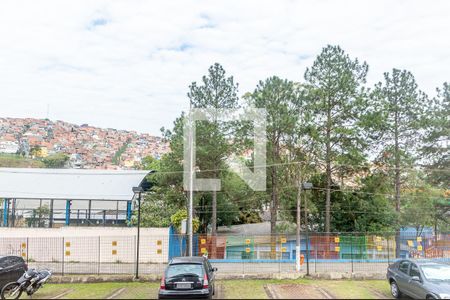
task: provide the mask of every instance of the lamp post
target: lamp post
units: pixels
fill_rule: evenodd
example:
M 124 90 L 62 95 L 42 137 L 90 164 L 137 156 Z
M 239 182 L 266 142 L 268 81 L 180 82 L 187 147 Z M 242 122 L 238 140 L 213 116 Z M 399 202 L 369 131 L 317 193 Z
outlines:
M 137 249 L 136 250 L 136 259 L 135 278 L 138 279 L 139 277 L 139 258 L 140 238 L 140 231 L 141 211 L 141 195 L 143 191 L 143 189 L 140 185 L 139 187 L 133 187 L 133 193 L 138 195 L 137 199 L 138 201 L 138 212 L 137 231 L 137 241 L 136 245 Z
M 151 186 L 150 182 L 148 182 L 145 178 L 138 187 L 133 187 L 132 190 L 134 194 L 134 198 L 137 194 L 138 206 L 138 213 L 137 228 L 136 255 L 136 259 L 135 278 L 138 279 L 139 277 L 139 260 L 140 238 L 140 233 L 141 211 L 141 196 L 144 191 L 143 185 L 145 185 L 146 190 L 148 190 Z M 152 171 L 149 171 L 148 175 L 157 172 L 154 170 L 150 170 Z
M 299 183 L 299 187 L 297 199 L 297 220 L 296 241 L 296 270 L 300 272 L 301 266 L 301 245 L 300 247 L 301 239 L 300 235 L 301 217 L 301 191 L 303 190 L 307 190 L 312 189 L 313 186 L 312 183 L 304 182 L 300 184 Z M 309 257 L 308 252 L 308 240 L 307 238 L 306 245 L 307 257 Z M 305 218 L 307 217 L 306 214 L 306 197 L 305 200 Z M 305 220 L 305 224 L 308 224 L 306 223 L 306 218 Z M 309 269 L 309 265 L 307 268 Z M 308 271 L 307 273 L 309 273 L 309 270 Z M 306 230 L 308 230 L 307 227 Z
M 307 199 L 305 194 L 305 220 L 306 238 L 307 236 L 306 243 L 306 259 L 307 271 L 306 275 L 310 276 L 309 275 L 309 233 L 307 215 Z M 304 182 L 303 185 L 303 190 L 310 190 L 313 188 L 313 184 L 312 183 Z

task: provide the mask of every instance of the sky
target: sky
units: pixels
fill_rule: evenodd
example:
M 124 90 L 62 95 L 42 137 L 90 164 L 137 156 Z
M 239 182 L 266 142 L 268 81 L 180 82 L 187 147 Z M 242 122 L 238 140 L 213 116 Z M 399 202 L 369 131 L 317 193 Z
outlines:
M 94 0 L 84 1 L 67 0 L 43 1 L 1 0 L 0 8 L 0 117 L 27 117 L 46 118 L 96 126 L 138 131 L 159 135 L 161 126 L 171 128 L 175 118 L 188 108 L 187 92 L 191 81 L 199 82 L 210 66 L 218 61 L 239 85 L 240 95 L 253 90 L 259 81 L 273 75 L 301 82 L 306 69 L 326 44 L 340 45 L 350 56 L 369 63 L 368 85 L 372 85 L 383 79 L 383 73 L 395 68 L 406 69 L 413 73 L 421 89 L 433 97 L 437 88 L 450 79 L 450 1 L 382 1 L 378 0 L 338 1 L 313 0 L 309 1 L 185 1 L 141 1 L 133 0 L 111 1 Z

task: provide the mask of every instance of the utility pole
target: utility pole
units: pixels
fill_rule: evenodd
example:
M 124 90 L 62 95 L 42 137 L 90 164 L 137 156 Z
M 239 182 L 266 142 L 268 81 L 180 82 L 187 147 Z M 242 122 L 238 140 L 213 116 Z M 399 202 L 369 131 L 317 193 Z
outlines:
M 190 157 L 190 170 L 189 199 L 188 222 L 189 249 L 188 255 L 193 257 L 193 186 L 194 164 L 194 144 L 193 135 L 195 127 L 192 120 L 192 104 L 190 101 L 189 126 L 190 124 L 189 130 L 190 134 L 189 135 Z
M 301 239 L 300 235 L 301 217 L 301 196 L 302 188 L 301 175 L 299 174 L 298 186 L 297 201 L 296 222 L 297 222 L 296 235 L 296 270 L 298 273 L 301 269 L 301 260 L 300 262 L 301 256 L 301 245 L 300 247 Z
M 305 221 L 306 239 L 306 262 L 307 270 L 306 275 L 309 276 L 309 236 L 308 221 L 307 216 L 308 218 L 307 207 L 307 202 L 306 193 L 305 196 L 304 205 Z

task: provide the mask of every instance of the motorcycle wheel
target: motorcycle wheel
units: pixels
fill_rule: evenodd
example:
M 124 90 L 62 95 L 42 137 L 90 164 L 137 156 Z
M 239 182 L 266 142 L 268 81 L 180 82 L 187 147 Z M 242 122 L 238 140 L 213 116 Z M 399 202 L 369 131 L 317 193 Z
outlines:
M 21 294 L 22 294 L 22 290 L 20 289 L 20 285 L 16 282 L 11 282 L 6 285 L 5 285 L 1 291 L 1 299 L 16 299 L 20 298 Z

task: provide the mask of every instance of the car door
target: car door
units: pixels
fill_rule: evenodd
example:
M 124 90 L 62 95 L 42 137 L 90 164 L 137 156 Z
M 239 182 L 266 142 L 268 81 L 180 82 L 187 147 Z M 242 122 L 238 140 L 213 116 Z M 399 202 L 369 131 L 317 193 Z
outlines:
M 425 289 L 423 285 L 423 278 L 417 265 L 413 263 L 411 263 L 409 274 L 410 278 L 409 283 L 409 289 L 407 289 L 411 291 L 411 296 L 418 299 L 425 299 L 427 294 Z M 413 277 L 419 277 L 420 281 L 420 282 L 412 280 Z
M 409 274 L 410 262 L 406 260 L 399 262 L 399 264 L 398 271 L 395 277 L 398 286 L 401 292 L 410 295 L 411 293 L 408 288 L 409 286 L 409 281 L 410 279 Z
M 4 285 L 8 283 L 8 273 L 6 268 L 5 270 L 5 265 L 6 257 L 0 257 L 0 289 L 3 288 Z
M 214 291 L 215 285 L 215 271 L 214 273 L 213 268 L 208 260 L 206 260 L 205 267 L 208 273 L 209 283 L 213 289 Z
M 7 283 L 15 281 L 21 277 L 24 272 L 24 262 L 22 258 L 21 257 L 13 256 L 6 256 L 8 257 L 4 257 L 3 266 L 4 277 L 7 281 Z

